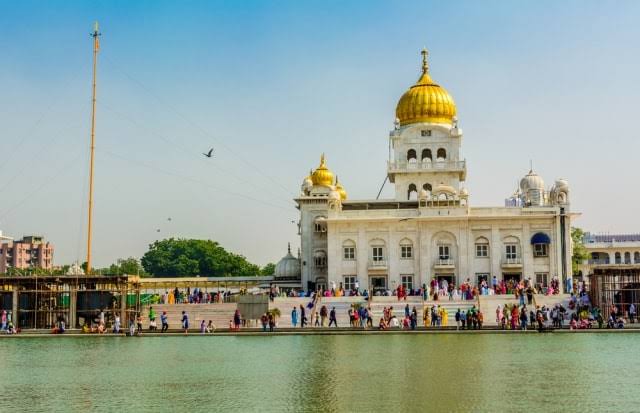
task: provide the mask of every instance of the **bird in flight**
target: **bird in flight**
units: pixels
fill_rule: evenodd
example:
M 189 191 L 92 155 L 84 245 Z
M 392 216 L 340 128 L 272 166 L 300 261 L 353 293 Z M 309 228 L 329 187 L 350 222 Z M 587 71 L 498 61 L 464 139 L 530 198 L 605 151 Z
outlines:
M 213 154 L 214 149 L 212 148 L 207 152 L 203 153 L 203 155 L 209 158 L 210 158 L 214 155 Z

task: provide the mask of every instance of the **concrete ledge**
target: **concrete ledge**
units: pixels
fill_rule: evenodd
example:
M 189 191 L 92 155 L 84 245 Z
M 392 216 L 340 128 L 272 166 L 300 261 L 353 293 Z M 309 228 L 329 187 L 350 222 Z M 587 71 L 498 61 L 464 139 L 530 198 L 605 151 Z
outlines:
M 444 328 L 419 328 L 415 330 L 404 330 L 400 329 L 390 330 L 339 328 L 320 328 L 294 329 L 288 328 L 278 329 L 272 333 L 253 328 L 244 329 L 239 331 L 231 331 L 227 329 L 216 330 L 216 333 L 202 334 L 193 329 L 187 336 L 181 330 L 170 330 L 166 333 L 154 332 L 144 332 L 137 338 L 146 337 L 178 336 L 197 337 L 228 336 L 287 336 L 298 335 L 302 336 L 317 335 L 390 335 L 443 334 L 460 334 L 464 335 L 475 334 L 504 334 L 508 335 L 527 334 L 539 334 L 537 330 L 530 329 L 525 331 L 517 330 L 504 330 L 493 328 L 488 328 L 480 330 L 459 330 L 449 327 Z M 63 334 L 52 334 L 48 331 L 36 330 L 32 330 L 13 335 L 0 334 L 0 339 L 47 337 L 55 338 L 72 337 L 127 337 L 124 333 L 119 334 L 107 333 L 103 334 L 83 333 L 78 330 L 69 330 Z M 640 326 L 626 329 L 597 329 L 571 330 L 567 328 L 543 331 L 543 333 L 569 334 L 634 333 L 640 333 Z

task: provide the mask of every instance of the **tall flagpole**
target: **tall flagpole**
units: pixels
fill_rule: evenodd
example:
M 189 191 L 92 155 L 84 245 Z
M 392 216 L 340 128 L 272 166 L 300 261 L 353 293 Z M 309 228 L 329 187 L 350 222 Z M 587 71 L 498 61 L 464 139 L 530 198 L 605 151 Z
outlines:
M 95 22 L 93 33 L 91 35 L 94 41 L 93 56 L 93 70 L 92 93 L 92 106 L 91 129 L 90 161 L 89 182 L 88 218 L 87 251 L 87 256 L 86 260 L 87 264 L 86 274 L 91 274 L 92 270 L 91 260 L 92 242 L 92 221 L 93 199 L 94 156 L 95 142 L 95 122 L 96 100 L 96 81 L 97 59 L 99 48 L 99 36 L 101 35 L 98 30 L 98 22 Z

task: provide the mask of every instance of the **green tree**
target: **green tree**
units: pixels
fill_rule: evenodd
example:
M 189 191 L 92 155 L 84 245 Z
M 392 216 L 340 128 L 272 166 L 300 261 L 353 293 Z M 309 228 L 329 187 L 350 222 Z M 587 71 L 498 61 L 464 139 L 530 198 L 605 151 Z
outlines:
M 260 270 L 260 274 L 264 276 L 270 276 L 275 275 L 275 269 L 276 265 L 273 263 L 268 263 Z
M 211 240 L 181 239 L 171 238 L 154 242 L 142 258 L 141 262 L 146 272 L 155 276 L 168 276 L 175 277 L 200 275 L 205 276 L 254 276 L 260 274 L 260 267 L 248 262 L 244 256 L 228 252 L 216 242 Z
M 581 228 L 575 227 L 571 227 L 572 249 L 573 252 L 572 257 L 572 271 L 574 275 L 577 275 L 579 270 L 578 269 L 584 260 L 588 259 L 588 253 L 583 243 L 584 232 Z

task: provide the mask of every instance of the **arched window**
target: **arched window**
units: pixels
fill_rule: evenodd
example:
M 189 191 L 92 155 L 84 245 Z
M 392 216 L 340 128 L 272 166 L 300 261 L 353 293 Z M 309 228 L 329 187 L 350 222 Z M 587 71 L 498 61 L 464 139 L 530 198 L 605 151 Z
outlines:
M 314 253 L 314 263 L 316 268 L 325 268 L 327 263 L 326 251 L 322 250 L 316 250 Z
M 487 238 L 483 237 L 478 237 L 475 242 L 475 256 L 478 258 L 488 258 L 489 256 L 489 241 Z
M 405 238 L 400 241 L 400 258 L 403 259 L 413 259 L 413 244 L 411 240 L 406 238 Z
M 634 252 L 634 263 L 638 264 L 639 262 L 640 264 L 640 252 Z
M 415 150 L 413 149 L 409 149 L 407 153 L 407 160 L 410 162 L 415 162 L 417 159 L 417 155 Z
M 520 241 L 517 237 L 513 236 L 508 236 L 503 239 L 505 257 L 506 261 L 512 263 L 518 263 L 521 257 L 520 246 Z
M 624 263 L 627 264 L 631 264 L 631 256 L 630 252 L 625 252 L 624 255 Z
M 408 188 L 408 192 L 407 197 L 408 200 L 416 200 L 417 198 L 417 188 L 415 184 L 410 184 Z
M 343 243 L 343 260 L 345 260 L 350 261 L 355 260 L 356 254 L 356 245 L 354 241 L 352 240 L 345 240 Z
M 443 148 L 439 148 L 437 151 L 437 158 L 438 160 L 442 159 L 442 160 L 446 159 L 446 150 Z
M 385 244 L 384 240 L 380 239 L 374 239 L 370 241 L 371 251 L 371 259 L 374 265 L 379 265 L 385 261 Z
M 422 156 L 421 158 L 423 162 L 427 160 L 430 161 L 432 161 L 432 153 L 430 149 L 423 149 L 422 152 Z
M 620 264 L 622 263 L 621 254 L 620 252 L 616 252 L 615 255 L 615 264 Z
M 423 189 L 428 192 L 431 192 L 432 190 L 432 185 L 428 183 L 426 183 L 423 185 Z

